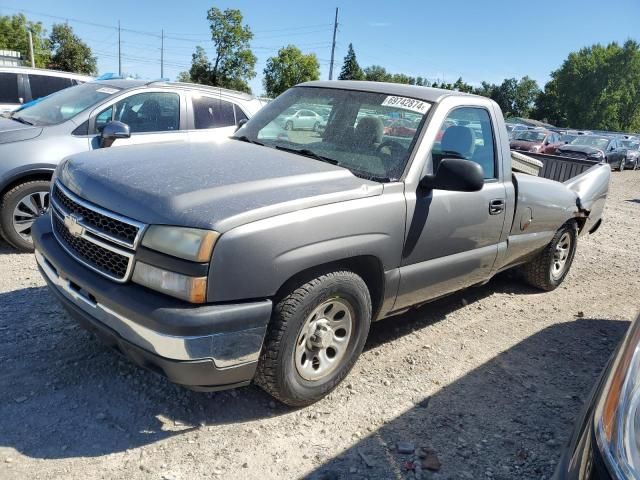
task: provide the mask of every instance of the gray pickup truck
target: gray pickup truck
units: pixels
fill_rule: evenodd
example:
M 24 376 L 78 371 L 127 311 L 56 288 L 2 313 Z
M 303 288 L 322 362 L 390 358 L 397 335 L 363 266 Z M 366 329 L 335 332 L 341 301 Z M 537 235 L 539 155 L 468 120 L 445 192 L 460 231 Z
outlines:
M 257 383 L 280 401 L 293 406 L 307 405 L 325 396 L 349 373 L 365 343 L 371 323 L 467 287 L 484 283 L 503 270 L 518 266 L 525 281 L 543 290 L 554 290 L 565 278 L 574 258 L 579 234 L 595 231 L 600 225 L 610 177 L 610 165 L 596 164 L 564 182 L 512 172 L 508 135 L 500 108 L 490 99 L 450 91 L 394 84 L 343 81 L 306 83 L 291 89 L 263 108 L 230 138 L 206 142 L 130 146 L 73 155 L 56 168 L 51 194 L 51 212 L 33 224 L 37 263 L 52 292 L 78 321 L 136 363 L 166 375 L 171 381 L 199 390 L 213 390 Z M 323 129 L 295 129 L 285 120 L 300 110 L 313 111 L 327 120 Z M 564 179 L 578 171 L 563 165 Z

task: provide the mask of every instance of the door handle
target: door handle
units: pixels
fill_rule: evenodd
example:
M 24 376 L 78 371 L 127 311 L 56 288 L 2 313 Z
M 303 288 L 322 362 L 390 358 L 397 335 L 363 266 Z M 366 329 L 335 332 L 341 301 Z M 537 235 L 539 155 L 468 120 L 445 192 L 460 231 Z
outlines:
M 490 215 L 495 215 L 499 214 L 503 212 L 505 208 L 505 201 L 500 199 L 490 200 L 489 211 Z

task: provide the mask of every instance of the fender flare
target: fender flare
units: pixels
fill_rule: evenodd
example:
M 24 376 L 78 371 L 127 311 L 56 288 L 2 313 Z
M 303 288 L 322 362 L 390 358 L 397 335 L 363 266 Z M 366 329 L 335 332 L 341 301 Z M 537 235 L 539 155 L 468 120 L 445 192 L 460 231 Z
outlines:
M 15 168 L 8 172 L 0 178 L 0 196 L 12 185 L 22 178 L 25 178 L 33 176 L 47 176 L 51 177 L 56 167 L 55 165 L 42 163 L 40 164 L 32 164 Z

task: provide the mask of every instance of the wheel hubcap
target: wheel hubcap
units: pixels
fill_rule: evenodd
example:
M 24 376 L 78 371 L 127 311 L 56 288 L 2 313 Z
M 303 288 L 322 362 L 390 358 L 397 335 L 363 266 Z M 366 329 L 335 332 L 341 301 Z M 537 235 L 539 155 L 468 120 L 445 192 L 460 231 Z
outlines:
M 31 193 L 25 196 L 18 202 L 13 212 L 12 223 L 15 232 L 26 241 L 31 242 L 31 229 L 35 220 L 47 212 L 49 208 L 49 192 L 45 191 Z
M 552 274 L 555 279 L 559 278 L 564 273 L 571 249 L 571 241 L 572 243 L 571 235 L 566 231 L 561 237 L 558 243 L 557 243 L 553 261 Z
M 339 366 L 346 353 L 353 328 L 353 310 L 346 300 L 339 298 L 334 298 L 324 302 L 314 309 L 305 321 L 297 339 L 294 355 L 294 360 L 297 372 L 304 379 L 310 381 L 318 381 L 328 376 Z

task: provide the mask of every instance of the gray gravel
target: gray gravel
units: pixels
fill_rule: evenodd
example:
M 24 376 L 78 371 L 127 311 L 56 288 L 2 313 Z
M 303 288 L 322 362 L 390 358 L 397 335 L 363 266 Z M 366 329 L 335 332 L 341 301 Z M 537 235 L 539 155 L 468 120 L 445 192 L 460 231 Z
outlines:
M 212 394 L 188 392 L 119 358 L 68 319 L 47 291 L 30 255 L 19 255 L 0 245 L 0 458 L 0 479 L 96 478 L 165 479 L 222 478 L 370 478 L 496 479 L 517 478 L 549 478 L 584 398 L 636 312 L 640 288 L 638 247 L 640 208 L 640 172 L 614 173 L 604 226 L 595 236 L 581 239 L 573 270 L 563 287 L 551 293 L 538 293 L 505 274 L 481 288 L 469 289 L 392 320 L 374 325 L 366 350 L 345 382 L 328 398 L 310 408 L 295 410 L 282 406 L 255 387 Z

